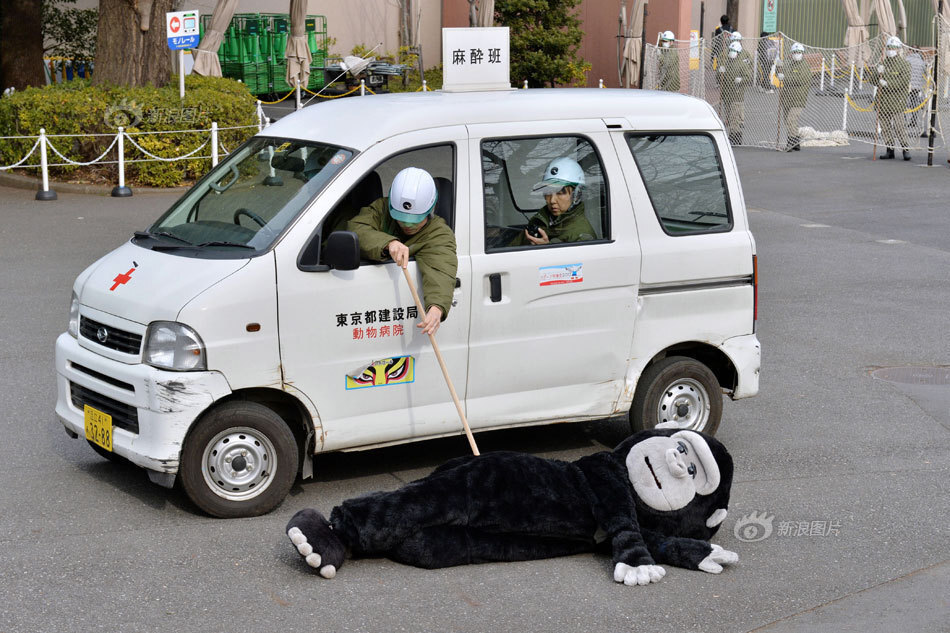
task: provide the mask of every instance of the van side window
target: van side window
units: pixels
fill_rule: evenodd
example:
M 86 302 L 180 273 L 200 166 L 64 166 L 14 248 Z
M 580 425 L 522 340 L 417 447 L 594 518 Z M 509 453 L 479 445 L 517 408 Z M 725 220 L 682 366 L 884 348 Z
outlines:
M 643 180 L 655 212 L 665 232 L 671 235 L 680 235 L 727 231 L 732 228 L 732 218 L 722 166 L 712 138 L 704 134 L 646 135 L 628 134 L 626 138 Z
M 609 217 L 607 187 L 601 162 L 592 144 L 586 138 L 573 136 L 558 136 L 509 139 L 489 139 L 481 142 L 485 220 L 486 252 L 528 247 L 532 248 L 545 247 L 550 244 L 590 243 L 609 239 Z
M 327 216 L 321 232 L 324 244 L 333 231 L 347 230 L 347 222 L 361 212 L 362 208 L 369 206 L 381 198 L 387 197 L 393 180 L 398 172 L 407 167 L 418 167 L 427 171 L 432 175 L 437 187 L 437 200 L 435 213 L 443 218 L 454 231 L 455 199 L 455 145 L 448 144 L 414 149 L 391 156 L 365 175 L 344 197 Z

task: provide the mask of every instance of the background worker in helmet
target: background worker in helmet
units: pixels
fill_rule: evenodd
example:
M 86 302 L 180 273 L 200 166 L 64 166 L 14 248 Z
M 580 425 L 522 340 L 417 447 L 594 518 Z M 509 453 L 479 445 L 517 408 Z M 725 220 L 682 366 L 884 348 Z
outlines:
M 585 181 L 583 170 L 577 162 L 569 158 L 563 157 L 554 160 L 547 166 L 542 180 L 533 186 L 532 192 L 539 192 L 543 194 L 546 204 L 530 218 L 528 227 L 512 242 L 512 246 L 584 241 L 595 239 L 595 232 L 585 214 L 584 203 L 580 200 Z
M 660 90 L 675 92 L 679 92 L 680 88 L 680 72 L 678 51 L 672 48 L 675 38 L 672 31 L 664 31 L 661 36 L 661 47 L 659 61 L 658 80 L 657 85 Z
M 738 31 L 734 31 L 728 34 L 726 43 L 723 49 L 722 61 L 724 62 L 730 58 L 729 53 L 732 49 L 728 48 L 734 43 L 739 43 L 740 47 L 737 57 L 744 62 L 752 66 L 753 64 L 753 60 L 750 54 L 742 47 L 743 35 Z
M 895 159 L 895 137 L 902 147 L 904 160 L 910 160 L 909 145 L 904 116 L 910 81 L 910 65 L 900 54 L 902 44 L 899 38 L 892 36 L 887 39 L 884 59 L 869 71 L 868 81 L 878 87 L 874 104 L 887 149 L 880 159 Z
M 799 124 L 799 118 L 806 104 L 813 74 L 808 64 L 804 59 L 804 45 L 796 42 L 791 47 L 791 60 L 786 62 L 779 61 L 780 65 L 775 75 L 782 83 L 780 91 L 780 106 L 786 123 L 788 139 L 785 151 L 800 151 Z
M 452 301 L 458 264 L 454 233 L 442 218 L 433 214 L 437 198 L 436 186 L 430 174 L 421 168 L 409 167 L 399 172 L 393 180 L 388 197 L 383 197 L 361 210 L 357 216 L 348 222 L 347 228 L 358 236 L 362 256 L 373 261 L 385 261 L 387 257 L 403 268 L 407 267 L 410 256 L 415 258 L 422 277 L 422 298 L 426 311 L 417 327 L 427 334 L 434 334 L 447 315 Z
M 741 40 L 736 40 L 729 44 L 728 55 L 724 61 L 718 68 L 718 76 L 721 95 L 721 114 L 726 121 L 728 128 L 730 142 L 734 145 L 742 145 L 742 132 L 744 120 L 744 99 L 746 90 L 750 83 L 753 76 L 753 66 L 751 58 L 746 51 L 742 50 Z

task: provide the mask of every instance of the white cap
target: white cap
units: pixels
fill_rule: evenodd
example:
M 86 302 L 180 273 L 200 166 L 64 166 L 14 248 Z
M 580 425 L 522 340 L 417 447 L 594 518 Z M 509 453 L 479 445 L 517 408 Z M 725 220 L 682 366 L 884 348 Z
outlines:
M 800 43 L 797 42 L 792 45 L 790 49 L 792 53 L 800 52 L 803 53 L 804 51 L 804 45 Z
M 431 175 L 424 170 L 414 167 L 409 167 L 399 172 L 394 179 L 390 188 L 389 201 L 389 211 L 392 219 L 409 224 L 418 224 L 425 219 L 435 206 L 437 195 L 435 184 Z
M 887 39 L 886 46 L 888 48 L 901 48 L 902 44 L 901 40 L 897 36 L 892 36 Z
M 583 171 L 579 164 L 571 158 L 561 157 L 550 162 L 545 171 L 543 179 L 532 187 L 532 192 L 553 193 L 566 186 L 572 186 L 576 188 L 585 184 L 585 179 Z
M 673 32 L 668 30 L 664 31 L 661 35 L 661 40 L 666 41 L 671 41 L 675 40 L 675 36 Z
M 742 34 L 738 31 L 734 31 L 729 35 L 729 40 L 733 42 L 742 40 Z

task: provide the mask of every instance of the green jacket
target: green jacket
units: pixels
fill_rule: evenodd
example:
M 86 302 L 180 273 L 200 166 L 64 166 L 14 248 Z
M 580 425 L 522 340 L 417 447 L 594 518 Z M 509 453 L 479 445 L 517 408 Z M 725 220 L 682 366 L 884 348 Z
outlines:
M 813 74 L 807 62 L 803 59 L 798 61 L 790 61 L 781 66 L 777 67 L 776 72 L 784 75 L 780 92 L 780 102 L 784 111 L 794 107 L 805 108 Z
M 443 320 L 447 317 L 452 301 L 458 266 L 458 261 L 454 233 L 441 217 L 430 215 L 426 224 L 416 235 L 406 236 L 389 214 L 388 198 L 384 197 L 362 209 L 358 215 L 348 222 L 347 229 L 358 235 L 362 257 L 379 262 L 388 259 L 388 254 L 383 250 L 396 238 L 409 248 L 410 257 L 414 257 L 422 277 L 422 292 L 426 310 L 435 305 L 442 310 Z
M 534 221 L 545 231 L 551 243 L 588 241 L 596 239 L 596 234 L 585 214 L 584 205 L 582 201 L 561 216 L 553 217 L 547 206 L 536 212 L 529 222 Z M 522 230 L 516 238 L 511 242 L 511 246 L 521 246 L 530 244 Z
M 910 65 L 906 59 L 898 55 L 894 57 L 885 57 L 881 63 L 870 68 L 866 80 L 878 87 L 875 106 L 880 114 L 891 115 L 902 113 L 906 109 L 911 71 Z M 882 77 L 886 82 L 887 86 L 880 86 L 879 81 Z
M 747 51 L 743 50 L 733 60 L 725 56 L 722 60 L 721 72 L 717 72 L 721 91 L 721 100 L 728 103 L 744 101 L 745 91 L 750 84 L 753 76 L 753 60 Z M 738 83 L 734 80 L 740 76 L 742 81 Z
M 660 90 L 675 92 L 679 92 L 680 88 L 680 80 L 679 57 L 677 51 L 673 49 L 661 49 L 660 54 L 658 80 L 658 86 Z

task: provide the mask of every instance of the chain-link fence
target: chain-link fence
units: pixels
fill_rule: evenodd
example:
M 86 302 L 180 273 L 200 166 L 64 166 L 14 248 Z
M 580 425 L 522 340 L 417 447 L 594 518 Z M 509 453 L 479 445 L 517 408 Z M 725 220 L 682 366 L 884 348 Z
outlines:
M 861 45 L 848 48 L 821 48 L 803 44 L 793 53 L 796 42 L 780 33 L 760 38 L 741 38 L 741 50 L 729 56 L 730 40 L 720 37 L 694 42 L 676 42 L 668 48 L 646 45 L 643 88 L 673 91 L 703 98 L 713 105 L 728 128 L 733 144 L 788 150 L 801 146 L 843 145 L 860 142 L 901 151 L 928 147 L 932 95 L 937 94 L 936 146 L 946 147 L 940 119 L 950 111 L 950 22 L 938 17 L 934 28 L 942 55 L 936 85 L 934 79 L 935 50 L 901 46 L 888 52 L 886 35 L 877 35 Z

